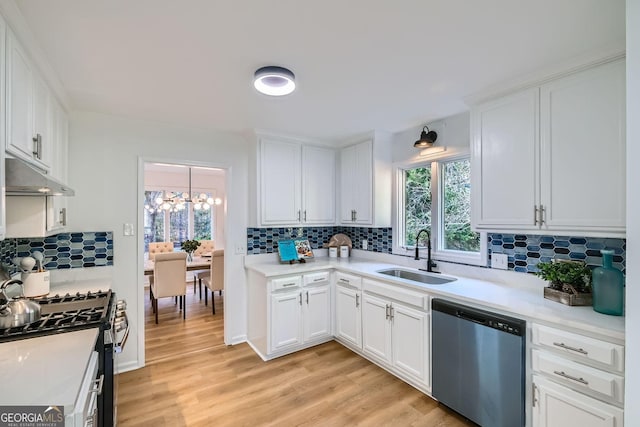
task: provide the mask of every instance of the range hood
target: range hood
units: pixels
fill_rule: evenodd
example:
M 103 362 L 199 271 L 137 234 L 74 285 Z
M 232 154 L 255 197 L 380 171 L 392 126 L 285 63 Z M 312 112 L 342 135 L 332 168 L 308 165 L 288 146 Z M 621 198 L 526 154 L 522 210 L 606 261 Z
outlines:
M 5 163 L 5 187 L 6 195 L 11 196 L 31 196 L 35 195 L 44 196 L 74 196 L 75 192 L 69 187 L 21 160 L 16 158 L 6 158 Z

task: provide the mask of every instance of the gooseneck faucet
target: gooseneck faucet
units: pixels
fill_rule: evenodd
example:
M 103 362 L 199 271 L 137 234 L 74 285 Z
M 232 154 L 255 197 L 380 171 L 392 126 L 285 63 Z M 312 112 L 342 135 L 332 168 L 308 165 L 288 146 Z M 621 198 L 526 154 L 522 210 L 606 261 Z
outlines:
M 416 237 L 415 250 L 415 260 L 420 260 L 419 253 L 419 239 L 422 233 L 426 233 L 428 238 L 427 243 L 427 272 L 433 272 L 432 267 L 433 266 L 431 256 L 431 240 L 430 233 L 428 229 L 421 229 L 418 233 Z

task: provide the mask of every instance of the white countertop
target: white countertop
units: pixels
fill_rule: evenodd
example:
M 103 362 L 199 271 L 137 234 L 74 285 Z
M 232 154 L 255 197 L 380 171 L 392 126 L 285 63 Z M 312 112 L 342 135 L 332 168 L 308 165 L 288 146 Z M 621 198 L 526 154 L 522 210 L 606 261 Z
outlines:
M 595 312 L 592 307 L 568 306 L 543 298 L 543 290 L 529 286 L 511 286 L 488 281 L 456 276 L 457 280 L 450 283 L 438 285 L 421 284 L 414 282 L 381 274 L 375 271 L 391 268 L 416 269 L 389 263 L 359 259 L 357 258 L 339 259 L 324 258 L 320 257 L 304 264 L 280 264 L 272 261 L 262 263 L 246 264 L 246 268 L 257 272 L 267 277 L 295 274 L 330 269 L 353 273 L 369 278 L 425 291 L 435 297 L 442 297 L 487 309 L 493 309 L 509 315 L 527 320 L 555 324 L 568 328 L 572 328 L 601 336 L 606 339 L 623 342 L 625 335 L 625 317 L 605 315 Z
M 8 342 L 0 344 L 0 371 L 2 375 L 2 387 L 0 387 L 0 402 L 4 405 L 64 405 L 65 414 L 70 414 L 73 410 L 89 360 L 94 348 L 99 328 L 88 329 Z

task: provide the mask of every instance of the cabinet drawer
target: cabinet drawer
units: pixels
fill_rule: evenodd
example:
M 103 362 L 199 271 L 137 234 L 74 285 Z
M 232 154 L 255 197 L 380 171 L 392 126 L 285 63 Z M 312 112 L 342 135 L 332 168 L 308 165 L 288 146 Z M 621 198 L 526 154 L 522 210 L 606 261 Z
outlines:
M 544 373 L 563 383 L 577 390 L 589 390 L 610 398 L 619 403 L 623 403 L 624 399 L 624 378 L 618 375 L 606 372 L 571 361 L 551 354 L 547 352 L 534 349 L 532 352 L 532 366 L 534 371 Z
M 532 344 L 542 346 L 570 355 L 577 360 L 583 360 L 587 362 L 595 362 L 621 372 L 624 370 L 624 347 L 619 345 L 573 333 L 544 326 L 536 324 L 532 324 Z
M 426 294 L 399 287 L 395 285 L 390 285 L 380 282 L 364 279 L 363 282 L 363 290 L 367 292 L 379 295 L 399 301 L 425 310 L 429 308 L 428 299 L 428 295 Z
M 329 282 L 330 272 L 324 271 L 325 272 L 320 272 L 308 274 L 303 275 L 303 285 L 305 286 Z
M 293 288 L 300 287 L 302 283 L 302 277 L 298 275 L 299 276 L 292 276 L 272 279 L 271 284 L 271 290 L 274 291 L 284 289 L 289 289 Z
M 350 274 L 342 272 L 336 272 L 336 284 L 346 286 L 350 286 L 357 289 L 362 289 L 362 280 L 360 276 Z

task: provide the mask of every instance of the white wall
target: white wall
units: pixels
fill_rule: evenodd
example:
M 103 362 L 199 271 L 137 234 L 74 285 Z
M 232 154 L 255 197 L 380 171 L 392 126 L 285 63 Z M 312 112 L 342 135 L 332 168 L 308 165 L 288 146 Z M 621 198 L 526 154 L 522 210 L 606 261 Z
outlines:
M 640 190 L 638 186 L 640 179 L 640 169 L 636 166 L 640 158 L 640 123 L 638 119 L 640 115 L 640 0 L 627 0 L 627 19 L 626 32 L 627 54 L 627 174 L 627 234 L 626 267 L 626 356 L 625 426 L 640 426 L 640 406 L 638 402 L 640 398 L 640 366 L 637 362 L 640 358 L 640 289 L 637 285 L 640 281 Z
M 441 153 L 421 155 L 422 151 L 412 145 L 419 137 L 424 125 L 406 130 L 393 135 L 393 156 L 392 161 L 395 163 L 418 162 L 422 160 L 430 159 L 444 155 L 449 155 L 458 153 L 462 150 L 469 150 L 470 144 L 470 117 L 468 112 L 444 118 L 427 124 L 430 130 L 436 131 L 438 136 L 433 148 L 446 147 L 446 151 Z
M 118 363 L 124 369 L 139 367 L 144 363 L 141 344 L 144 332 L 143 317 L 142 234 L 141 195 L 143 175 L 141 160 L 159 161 L 227 168 L 227 198 L 224 206 L 227 218 L 226 227 L 227 244 L 225 256 L 225 343 L 230 344 L 244 340 L 246 327 L 245 290 L 245 278 L 242 255 L 234 255 L 236 242 L 246 247 L 248 153 L 246 140 L 240 136 L 226 133 L 182 128 L 91 113 L 73 113 L 70 119 L 69 183 L 76 192 L 76 196 L 69 199 L 69 220 L 73 231 L 114 231 L 114 259 L 113 280 L 116 293 L 128 302 L 128 313 L 133 323 L 128 345 Z M 136 227 L 136 237 L 123 237 L 123 223 L 133 223 Z

